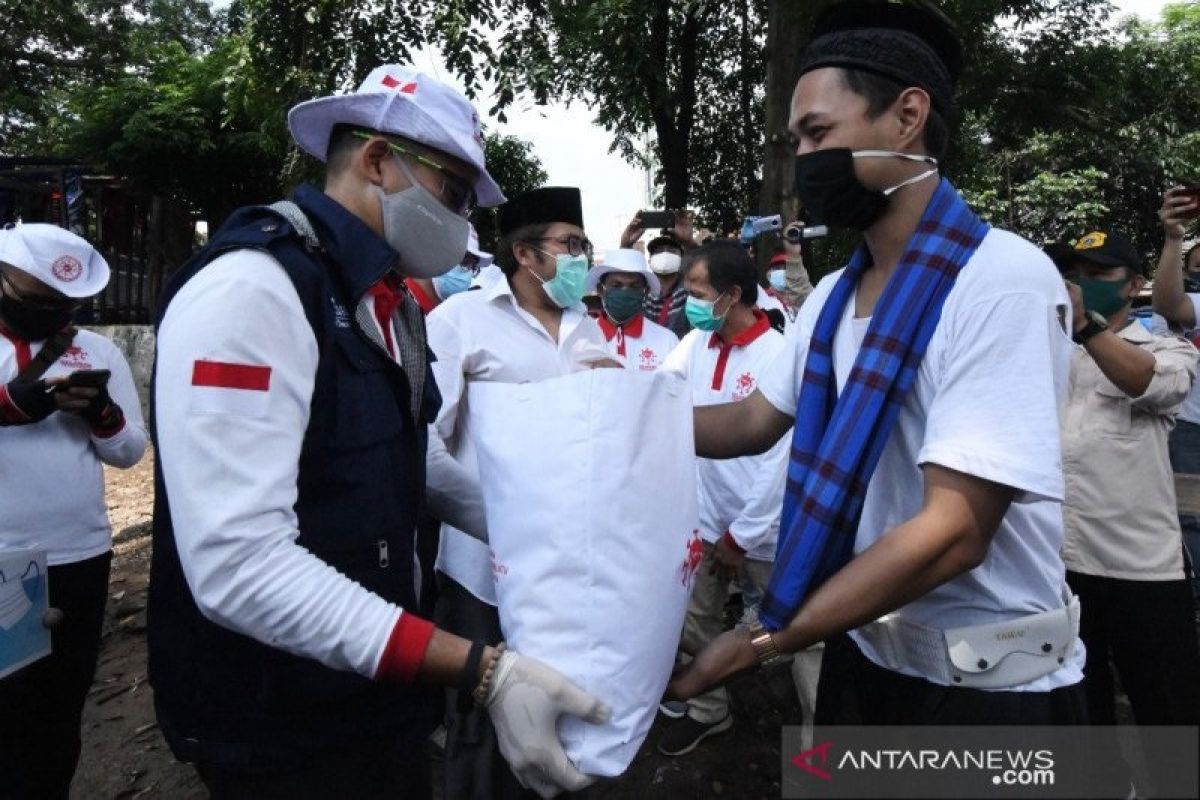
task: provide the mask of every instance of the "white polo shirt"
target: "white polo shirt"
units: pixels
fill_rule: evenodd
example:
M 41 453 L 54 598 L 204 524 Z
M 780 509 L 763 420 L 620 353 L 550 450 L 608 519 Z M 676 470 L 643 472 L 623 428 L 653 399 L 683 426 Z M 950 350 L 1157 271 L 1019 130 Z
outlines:
M 627 370 L 649 372 L 658 369 L 679 343 L 679 339 L 673 332 L 649 320 L 641 313 L 624 325 L 618 326 L 602 313 L 596 320 L 606 339 L 608 352 L 623 359 Z
M 105 502 L 103 464 L 124 468 L 134 466 L 143 457 L 147 439 L 140 403 L 128 363 L 114 342 L 96 333 L 80 329 L 66 352 L 45 372 L 43 379 L 62 377 L 78 370 L 110 369 L 109 396 L 122 408 L 126 424 L 114 434 L 104 438 L 93 435 L 84 419 L 58 411 L 39 423 L 0 428 L 0 546 L 44 548 L 49 566 L 72 563 L 100 555 L 111 549 L 111 530 Z M 44 347 L 44 341 L 31 342 L 0 332 L 0 383 L 8 383 Z
M 438 360 L 431 366 L 443 400 L 439 416 L 430 433 L 430 463 L 434 463 L 448 454 L 469 474 L 478 480 L 478 468 L 465 405 L 468 382 L 489 381 L 516 383 L 544 380 L 565 375 L 580 369 L 580 348 L 591 354 L 605 350 L 605 338 L 597 323 L 587 315 L 582 302 L 562 312 L 558 341 L 554 340 L 535 317 L 518 305 L 507 278 L 502 276 L 480 289 L 456 294 L 438 306 L 427 318 L 428 343 Z M 496 605 L 491 552 L 489 546 L 447 524 L 442 529 L 437 568 L 486 603 Z
M 764 454 L 725 460 L 697 458 L 698 502 L 700 533 L 705 542 L 714 543 L 727 531 L 750 559 L 774 561 L 786 475 L 787 458 L 790 436 L 785 436 Z M 692 329 L 671 354 L 662 368 L 679 374 L 689 382 L 695 407 L 741 401 L 753 393 L 760 375 L 771 366 L 786 346 L 785 336 L 772 329 L 763 311 L 755 309 L 756 323 L 729 343 L 716 334 Z
M 853 550 L 858 554 L 921 510 L 924 488 L 921 466 L 930 463 L 1012 487 L 1019 490 L 993 538 L 985 562 L 896 611 L 901 618 L 924 626 L 941 629 L 1002 621 L 1062 607 L 1065 568 L 1059 553 L 1064 537 L 1060 415 L 1064 409 L 1073 344 L 1065 330 L 1071 307 L 1063 282 L 1051 261 L 1034 245 L 1011 233 L 993 228 L 961 271 L 946 300 L 916 379 L 869 484 Z M 814 325 L 842 271 L 824 278 L 804 305 L 788 335 L 789 347 L 758 383 L 765 398 L 780 411 L 794 416 Z M 849 300 L 834 338 L 834 365 L 839 392 L 844 387 L 870 321 L 854 317 L 854 299 Z M 1060 670 L 1014 689 L 1043 691 L 1081 681 L 1085 651 L 1077 640 L 1072 658 Z M 867 659 L 884 663 L 854 631 L 850 632 Z M 900 668 L 901 673 L 932 679 L 913 668 Z

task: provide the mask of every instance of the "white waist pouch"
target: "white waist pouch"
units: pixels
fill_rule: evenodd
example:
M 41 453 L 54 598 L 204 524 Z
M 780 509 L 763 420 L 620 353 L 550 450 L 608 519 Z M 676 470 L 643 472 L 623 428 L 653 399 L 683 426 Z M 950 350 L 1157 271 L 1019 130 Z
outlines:
M 932 676 L 941 684 L 984 689 L 1000 689 L 1025 684 L 1056 671 L 1071 657 L 1079 628 L 1080 608 L 1078 598 L 1063 590 L 1064 607 L 1005 621 L 943 630 L 921 626 L 890 614 L 855 630 L 868 643 L 889 669 L 911 668 Z
M 486 508 L 500 618 L 506 640 L 514 650 L 552 666 L 613 708 L 611 722 L 597 726 L 566 716 L 557 729 L 567 753 L 583 773 L 612 777 L 625 771 L 646 736 L 671 673 L 693 577 L 703 551 L 698 535 L 691 394 L 682 378 L 666 372 L 636 373 L 615 369 L 594 369 L 534 384 L 470 383 L 468 404 Z

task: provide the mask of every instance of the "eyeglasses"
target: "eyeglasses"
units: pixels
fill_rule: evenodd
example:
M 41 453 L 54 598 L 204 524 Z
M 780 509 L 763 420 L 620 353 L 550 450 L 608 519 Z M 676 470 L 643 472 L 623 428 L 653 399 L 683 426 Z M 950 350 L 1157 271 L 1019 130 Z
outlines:
M 593 245 L 588 238 L 574 235 L 565 235 L 567 236 L 549 237 L 540 237 L 531 241 L 553 241 L 565 247 L 571 256 L 587 255 L 590 259 L 593 253 Z
M 0 271 L 0 282 L 5 288 L 4 292 L 26 307 L 49 312 L 72 312 L 78 310 L 82 304 L 79 300 L 71 300 L 57 301 L 47 298 L 33 296 L 20 292 L 5 272 Z
M 389 147 L 399 155 L 434 170 L 441 179 L 441 184 L 436 193 L 443 204 L 449 209 L 463 216 L 470 214 L 475 208 L 476 200 L 473 185 L 443 165 L 427 157 L 415 152 L 385 138 Z M 354 136 L 364 140 L 370 140 L 374 135 L 360 131 L 355 131 Z

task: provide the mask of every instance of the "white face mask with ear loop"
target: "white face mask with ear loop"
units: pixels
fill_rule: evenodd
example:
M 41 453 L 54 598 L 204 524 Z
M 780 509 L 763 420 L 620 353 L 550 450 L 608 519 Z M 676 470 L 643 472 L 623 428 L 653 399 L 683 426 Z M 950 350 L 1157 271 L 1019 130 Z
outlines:
M 22 580 L 18 576 L 9 577 L 0 571 L 0 629 L 9 630 L 19 622 L 28 612 L 32 605 L 24 588 Z

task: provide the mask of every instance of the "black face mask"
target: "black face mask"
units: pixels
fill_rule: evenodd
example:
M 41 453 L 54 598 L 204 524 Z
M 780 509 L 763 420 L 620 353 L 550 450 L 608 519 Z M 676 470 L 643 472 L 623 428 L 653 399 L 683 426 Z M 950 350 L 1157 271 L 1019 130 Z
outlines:
M 74 310 L 49 310 L 31 307 L 5 294 L 0 294 L 0 321 L 17 336 L 29 341 L 38 341 L 46 339 L 68 325 L 74 316 Z
M 871 190 L 860 183 L 854 168 L 856 152 L 848 148 L 829 148 L 797 156 L 795 164 L 795 191 L 804 208 L 806 220 L 810 223 L 863 231 L 870 227 L 886 210 L 889 196 L 898 189 L 936 173 L 936 160 L 930 157 L 888 151 L 858 150 L 857 157 L 893 157 L 933 164 L 935 168 L 912 178 L 886 190 Z

